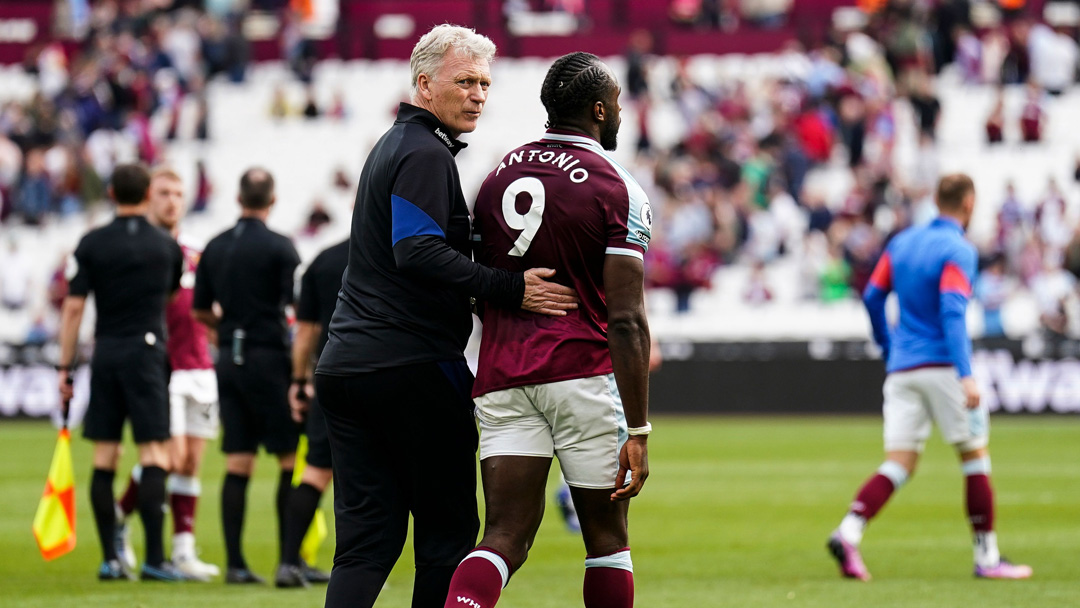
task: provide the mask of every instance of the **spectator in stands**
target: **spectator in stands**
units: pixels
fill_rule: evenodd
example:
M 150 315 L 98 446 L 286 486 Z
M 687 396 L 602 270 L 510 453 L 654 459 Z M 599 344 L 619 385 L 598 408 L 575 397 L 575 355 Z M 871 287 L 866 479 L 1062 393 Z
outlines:
M 974 296 L 983 309 L 983 319 L 984 323 L 983 336 L 990 338 L 1006 337 L 1003 322 L 1002 309 L 1011 294 L 1012 288 L 1011 281 L 1006 274 L 1005 260 L 1003 255 L 995 254 L 988 261 L 986 266 L 978 276 L 974 288 Z
M 983 82 L 982 49 L 982 43 L 972 30 L 968 27 L 958 25 L 954 34 L 956 48 L 955 59 L 963 83 L 974 85 Z
M 928 74 L 922 73 L 913 79 L 914 89 L 909 97 L 915 116 L 919 133 L 926 136 L 932 141 L 936 140 L 937 127 L 941 113 L 941 104 L 934 92 L 933 83 Z
M 1080 53 L 1075 39 L 1062 31 L 1056 31 L 1043 23 L 1034 23 L 1030 28 L 1028 36 L 1028 49 L 1031 66 L 1031 79 L 1053 96 L 1060 95 L 1075 82 L 1078 57 Z
M 739 15 L 748 22 L 757 27 L 765 29 L 774 29 L 782 27 L 786 22 L 788 13 L 792 10 L 793 0 L 739 0 Z
M 827 257 L 818 277 L 820 298 L 822 302 L 829 303 L 845 299 L 851 294 L 849 282 L 851 271 L 850 267 L 844 258 L 840 244 L 829 244 Z
M 640 28 L 631 35 L 626 54 L 627 74 L 624 86 L 630 102 L 638 117 L 638 126 L 639 136 L 635 148 L 640 152 L 649 152 L 651 147 L 648 124 L 650 104 L 649 93 L 649 64 L 653 43 L 652 33 Z
M 1027 88 L 1027 97 L 1020 118 L 1020 128 L 1022 141 L 1026 143 L 1039 143 L 1042 138 L 1045 116 L 1042 99 L 1042 92 L 1038 84 L 1031 82 Z
M 743 294 L 743 301 L 751 306 L 758 306 L 769 303 L 773 300 L 773 293 L 768 284 L 766 273 L 766 267 L 764 263 L 760 261 L 753 262 L 746 289 Z
M 320 111 L 316 102 L 314 90 L 308 86 L 306 102 L 302 114 L 307 119 L 314 119 L 320 117 Z
M 10 311 L 21 311 L 27 306 L 31 285 L 31 266 L 29 258 L 19 247 L 16 240 L 12 239 L 8 241 L 5 259 L 0 266 L 0 305 Z
M 1075 292 L 1076 278 L 1062 268 L 1061 256 L 1051 253 L 1043 255 L 1043 268 L 1032 280 L 1031 288 L 1039 308 L 1039 317 L 1040 323 L 1047 338 L 1056 342 L 1067 337 L 1070 321 L 1069 313 L 1075 303 L 1076 296 Z
M 1005 121 L 1004 112 L 1004 92 L 999 92 L 993 106 L 991 112 L 986 121 L 985 128 L 987 143 L 991 145 L 1003 142 Z
M 213 187 L 209 179 L 206 169 L 204 161 L 200 159 L 196 163 L 196 185 L 194 197 L 191 210 L 194 213 L 201 213 L 206 210 L 211 196 L 213 192 Z

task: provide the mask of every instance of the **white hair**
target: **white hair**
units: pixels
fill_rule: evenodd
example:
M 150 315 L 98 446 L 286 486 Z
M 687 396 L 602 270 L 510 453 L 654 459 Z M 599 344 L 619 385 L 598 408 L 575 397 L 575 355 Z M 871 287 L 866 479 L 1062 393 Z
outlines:
M 411 89 L 414 96 L 418 90 L 418 79 L 421 73 L 433 78 L 441 67 L 445 55 L 452 49 L 456 49 L 476 60 L 492 61 L 496 53 L 496 46 L 488 37 L 476 33 L 474 29 L 448 24 L 443 24 L 434 27 L 419 40 L 412 50 L 410 59 L 411 79 Z

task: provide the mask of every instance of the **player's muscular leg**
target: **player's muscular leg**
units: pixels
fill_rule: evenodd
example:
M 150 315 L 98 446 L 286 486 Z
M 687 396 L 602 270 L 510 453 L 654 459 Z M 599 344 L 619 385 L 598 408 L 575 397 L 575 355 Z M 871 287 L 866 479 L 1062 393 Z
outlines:
M 183 471 L 188 455 L 188 447 L 184 436 L 175 436 L 168 440 L 170 456 L 170 466 L 168 470 L 176 474 L 187 475 Z
M 105 442 L 99 441 L 94 443 L 93 454 L 93 464 L 94 468 L 108 471 L 115 471 L 118 467 L 122 451 L 121 447 L 119 442 Z
M 629 501 L 611 501 L 612 489 L 584 489 L 571 486 L 570 491 L 580 522 L 587 555 L 608 555 L 629 547 L 627 520 Z
M 484 535 L 479 545 L 493 549 L 511 561 L 511 567 L 516 570 L 524 563 L 542 519 L 545 505 L 545 487 L 552 459 L 530 456 L 493 456 L 480 461 L 486 508 Z
M 232 453 L 226 455 L 226 471 L 231 474 L 241 476 L 250 477 L 254 471 L 256 454 L 252 453 Z
M 170 454 L 169 441 L 153 441 L 139 444 L 138 443 L 139 462 L 144 468 L 154 466 L 168 471 L 170 464 Z
M 302 475 L 301 483 L 310 485 L 321 492 L 325 491 L 331 480 L 333 475 L 332 469 L 317 467 L 309 465 L 304 468 Z
M 905 469 L 909 476 L 914 474 L 920 455 L 918 451 L 910 450 L 895 450 L 886 452 L 886 460 L 897 463 Z
M 295 463 L 295 453 L 279 454 L 278 459 L 280 467 L 283 469 L 293 470 Z
M 186 436 L 182 440 L 186 444 L 185 455 L 183 459 L 179 461 L 179 465 L 176 472 L 181 475 L 194 477 L 198 476 L 205 450 L 206 440 L 200 437 Z
M 989 457 L 989 451 L 986 447 L 968 451 L 958 451 L 961 462 L 967 462 Z

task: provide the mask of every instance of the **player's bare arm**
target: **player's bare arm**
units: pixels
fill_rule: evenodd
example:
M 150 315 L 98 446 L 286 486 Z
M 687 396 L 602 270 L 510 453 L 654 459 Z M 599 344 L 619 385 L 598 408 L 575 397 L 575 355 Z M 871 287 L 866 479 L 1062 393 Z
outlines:
M 643 427 L 647 424 L 648 404 L 648 376 L 651 340 L 645 311 L 643 291 L 643 262 L 635 257 L 622 255 L 608 255 L 605 260 L 604 281 L 608 311 L 608 339 L 615 378 L 623 402 L 628 428 Z M 626 500 L 640 493 L 648 474 L 647 435 L 632 435 L 624 445 L 619 456 L 619 469 L 616 481 L 617 490 L 611 496 L 612 501 Z M 628 472 L 632 483 L 624 485 Z
M 312 357 L 321 329 L 319 323 L 308 321 L 298 321 L 296 335 L 294 339 L 292 351 L 292 366 L 294 377 L 289 389 L 289 403 L 293 419 L 298 423 L 302 421 L 308 409 L 310 401 L 314 394 L 314 389 L 311 382 L 312 374 Z
M 524 273 L 525 283 L 525 292 L 522 301 L 521 308 L 527 311 L 554 316 L 566 316 L 566 311 L 577 309 L 579 301 L 576 293 L 572 288 L 544 280 L 553 277 L 555 273 L 554 269 L 541 268 L 529 269 Z
M 192 309 L 192 315 L 195 319 L 195 320 L 207 327 L 211 331 L 216 332 L 218 326 L 222 318 L 212 310 L 200 309 Z
M 69 377 L 73 372 L 72 366 L 74 362 L 79 329 L 84 314 L 86 298 L 81 296 L 67 296 L 63 302 L 61 313 L 61 322 L 59 334 L 59 340 L 61 349 L 59 363 L 59 389 L 62 401 L 67 401 L 72 398 L 73 388 L 69 381 Z

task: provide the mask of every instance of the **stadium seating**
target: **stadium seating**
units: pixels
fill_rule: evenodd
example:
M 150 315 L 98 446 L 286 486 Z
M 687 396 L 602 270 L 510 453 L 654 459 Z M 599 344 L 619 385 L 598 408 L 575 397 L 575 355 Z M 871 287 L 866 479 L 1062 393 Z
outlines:
M 283 86 L 294 108 L 301 108 L 307 93 L 282 63 L 255 64 L 246 84 L 212 83 L 209 93 L 211 142 L 182 139 L 169 145 L 165 156 L 193 190 L 195 162 L 204 158 L 215 189 L 208 211 L 185 222 L 183 232 L 197 241 L 205 241 L 234 221 L 239 211 L 234 201 L 239 174 L 250 165 L 264 165 L 277 176 L 279 202 L 269 223 L 286 234 L 299 234 L 313 201 L 320 199 L 334 221 L 313 237 L 299 236 L 296 244 L 306 262 L 320 249 L 347 236 L 354 187 L 334 189 L 330 178 L 341 167 L 354 184 L 367 152 L 390 122 L 397 103 L 408 96 L 407 64 L 399 61 L 324 61 L 316 67 L 314 89 L 319 105 L 325 108 L 338 90 L 345 96 L 348 117 L 342 122 L 326 118 L 306 120 L 299 115 L 276 121 L 268 112 L 275 89 Z M 1078 189 L 1071 176 L 1077 152 L 1074 135 L 1080 123 L 1080 94 L 1074 89 L 1048 103 L 1048 141 L 1034 147 L 1011 143 L 989 151 L 983 142 L 983 123 L 997 94 L 989 87 L 964 86 L 947 72 L 938 82 L 943 109 L 937 154 L 940 172 L 967 171 L 975 178 L 981 203 L 971 230 L 976 241 L 990 236 L 1006 180 L 1013 180 L 1022 201 L 1030 203 L 1043 193 L 1048 175 L 1057 177 L 1071 206 L 1078 201 Z M 768 266 L 768 279 L 777 296 L 771 304 L 753 308 L 741 302 L 749 267 L 738 264 L 718 270 L 711 290 L 695 293 L 691 313 L 675 316 L 672 295 L 659 290 L 648 296 L 655 335 L 662 339 L 792 339 L 822 336 L 833 338 L 868 338 L 868 324 L 855 299 L 832 304 L 807 303 L 797 299 L 798 262 L 791 255 Z M 477 132 L 464 138 L 471 146 L 458 157 L 465 194 L 470 198 L 505 151 L 541 133 L 545 117 L 537 94 L 549 61 L 537 59 L 502 59 L 495 62 L 490 102 Z M 34 311 L 44 308 L 44 287 L 64 252 L 69 251 L 87 226 L 107 220 L 107 212 L 92 215 L 75 215 L 35 228 L 4 228 L 25 250 L 33 252 L 36 300 L 22 314 L 0 313 L 0 342 L 21 342 Z M 807 68 L 804 55 L 695 56 L 690 67 L 695 79 L 706 86 L 742 78 L 752 87 L 766 78 L 801 75 Z M 649 119 L 653 141 L 661 149 L 679 140 L 683 121 L 666 95 L 675 60 L 661 57 L 651 73 L 659 100 Z M 901 171 L 912 171 L 918 151 L 909 108 L 899 101 L 897 152 Z M 840 203 L 850 184 L 850 172 L 840 166 L 823 169 L 812 179 L 834 205 Z M 1018 333 L 1033 329 L 1038 322 L 1030 296 L 1020 296 L 1010 301 L 1005 310 L 1007 328 Z M 0 68 L 1 99 L 25 99 L 34 91 L 34 82 L 17 68 Z M 631 168 L 637 120 L 626 107 L 617 158 Z M 1017 115 L 1025 92 L 1019 88 L 1005 91 L 1006 115 Z M 620 58 L 608 60 L 618 74 L 625 74 L 625 62 Z M 978 310 L 971 310 L 972 329 L 978 335 Z M 1018 139 L 1008 125 L 1006 141 Z

